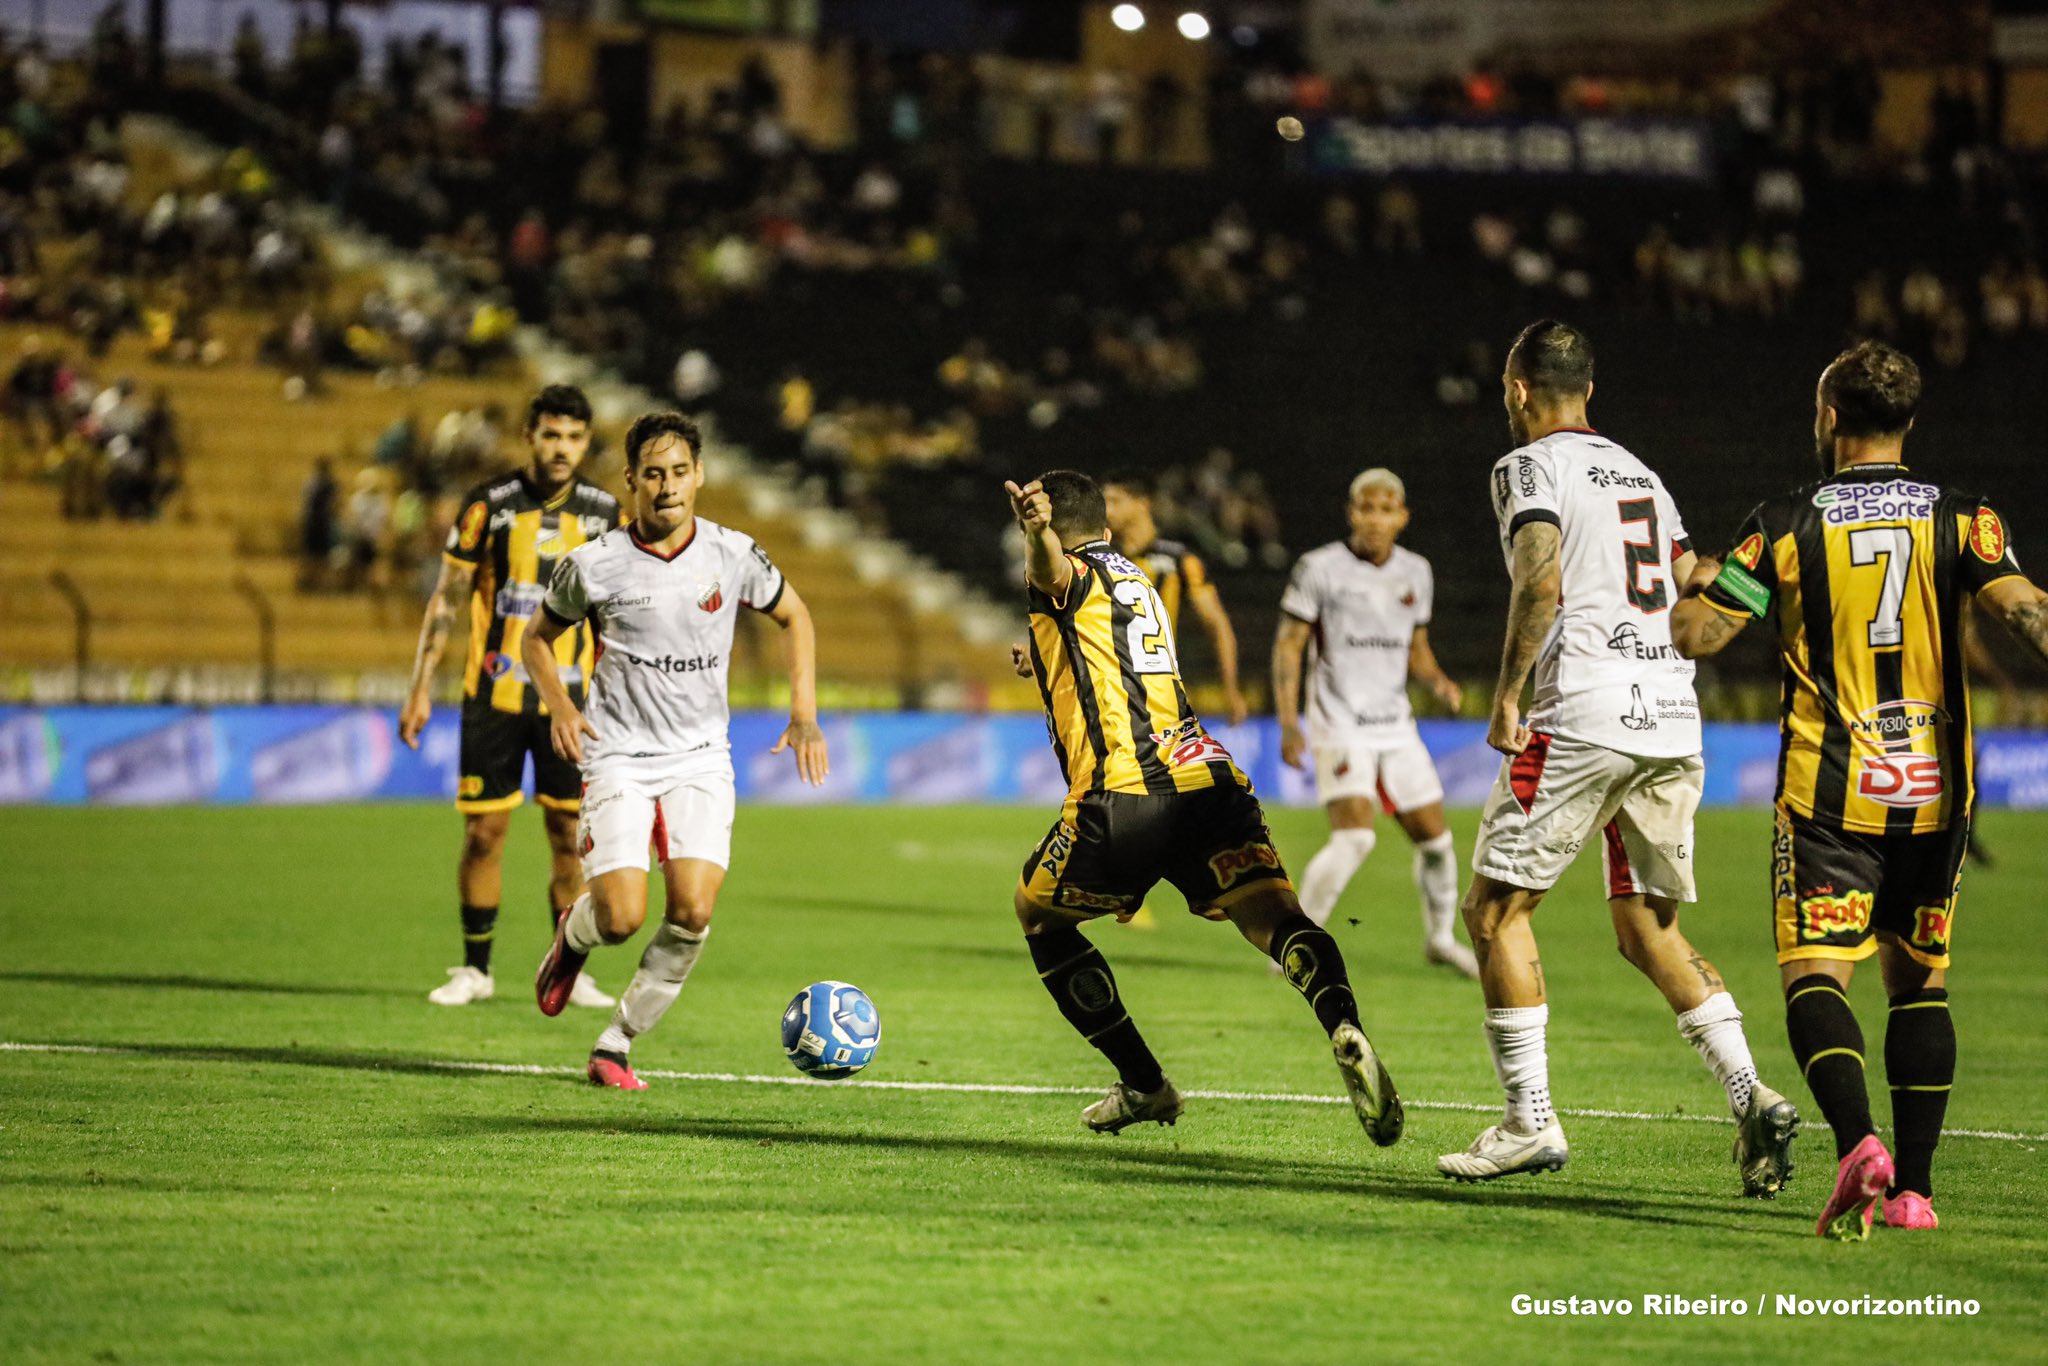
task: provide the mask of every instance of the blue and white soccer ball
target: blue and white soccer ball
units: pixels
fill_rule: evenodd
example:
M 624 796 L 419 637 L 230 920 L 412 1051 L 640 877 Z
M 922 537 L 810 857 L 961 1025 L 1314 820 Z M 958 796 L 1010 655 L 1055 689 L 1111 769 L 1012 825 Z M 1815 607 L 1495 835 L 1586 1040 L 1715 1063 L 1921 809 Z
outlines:
M 881 1038 L 878 1014 L 868 995 L 846 982 L 824 981 L 812 984 L 796 995 L 782 1015 L 781 1040 L 788 1058 L 799 1071 L 820 1079 L 840 1079 L 853 1075 L 872 1061 Z

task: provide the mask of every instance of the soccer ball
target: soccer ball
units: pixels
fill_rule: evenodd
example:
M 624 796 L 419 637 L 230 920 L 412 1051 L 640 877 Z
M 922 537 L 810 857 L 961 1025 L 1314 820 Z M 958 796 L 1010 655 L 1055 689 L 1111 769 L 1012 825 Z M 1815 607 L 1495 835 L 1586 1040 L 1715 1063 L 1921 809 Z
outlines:
M 879 1016 L 869 996 L 849 983 L 822 980 L 805 988 L 792 1000 L 781 1018 L 781 1041 L 788 1058 L 799 1071 L 820 1079 L 840 1079 L 853 1075 L 872 1061 L 880 1040 Z

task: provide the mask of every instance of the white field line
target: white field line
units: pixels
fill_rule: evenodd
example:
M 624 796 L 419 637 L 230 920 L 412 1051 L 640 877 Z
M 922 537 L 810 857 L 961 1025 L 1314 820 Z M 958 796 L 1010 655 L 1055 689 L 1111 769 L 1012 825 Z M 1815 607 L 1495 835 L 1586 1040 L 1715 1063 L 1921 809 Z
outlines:
M 1100 1088 L 1011 1084 L 881 1080 L 856 1078 L 834 1081 L 797 1076 L 637 1069 L 640 1076 L 651 1079 L 705 1083 L 1027 1096 L 1094 1096 Z M 392 1066 L 457 1073 L 529 1076 L 582 1076 L 580 1067 L 431 1058 L 391 1058 Z M 65 1054 L 183 1057 L 205 1061 L 206 1045 L 188 1051 L 182 1046 L 52 1044 L 0 1041 L 0 1053 Z M 1190 1099 L 1279 1104 L 1347 1105 L 1345 1095 L 1214 1090 L 1185 1090 L 1183 1096 Z M 1730 1125 L 1734 1121 L 1726 1116 L 1584 1108 L 1558 1108 L 1557 1114 L 1575 1118 Z M 1943 1129 L 1943 1136 L 2023 1143 L 2048 1142 L 2048 1135 L 1995 1130 Z M 1500 1104 L 1404 1099 L 1405 1108 L 1497 1115 Z M 1805 1127 L 1826 1128 L 1819 1123 Z M 222 1061 L 238 1060 L 224 1055 Z

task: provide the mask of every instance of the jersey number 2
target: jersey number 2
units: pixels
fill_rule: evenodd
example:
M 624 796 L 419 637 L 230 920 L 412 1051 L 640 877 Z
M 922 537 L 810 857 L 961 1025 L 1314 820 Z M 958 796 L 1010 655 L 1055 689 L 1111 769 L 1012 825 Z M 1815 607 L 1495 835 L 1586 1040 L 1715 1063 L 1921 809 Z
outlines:
M 1903 642 L 1902 612 L 1907 571 L 1913 557 L 1912 529 L 1903 526 L 1855 527 L 1848 536 L 1852 565 L 1859 567 L 1882 564 L 1883 579 L 1875 612 L 1867 627 L 1867 644 L 1873 648 L 1899 647 Z
M 1639 522 L 1646 524 L 1646 537 L 1641 540 L 1630 539 L 1624 542 L 1626 573 L 1625 596 L 1630 603 L 1645 613 L 1664 611 L 1668 604 L 1666 584 L 1658 570 L 1662 563 L 1658 516 L 1654 498 L 1621 500 L 1617 507 L 1623 525 Z M 1649 571 L 1647 587 L 1643 580 L 1646 567 Z
M 1169 674 L 1177 672 L 1164 606 L 1155 589 L 1148 583 L 1135 579 L 1123 579 L 1116 582 L 1113 592 L 1115 599 L 1131 611 L 1132 618 L 1127 629 L 1127 644 L 1132 671 L 1139 674 Z

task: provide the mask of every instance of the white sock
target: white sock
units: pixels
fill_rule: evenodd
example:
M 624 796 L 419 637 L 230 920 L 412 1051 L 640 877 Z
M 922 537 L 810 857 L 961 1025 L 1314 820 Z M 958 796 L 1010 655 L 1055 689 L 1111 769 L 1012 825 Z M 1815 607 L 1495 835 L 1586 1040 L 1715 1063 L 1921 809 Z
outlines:
M 564 935 L 566 946 L 573 951 L 586 954 L 603 944 L 603 940 L 597 931 L 593 900 L 589 892 L 585 890 L 578 898 L 567 914 Z
M 1731 995 L 1724 991 L 1713 994 L 1697 1008 L 1677 1016 L 1678 1031 L 1698 1052 L 1706 1066 L 1724 1086 L 1732 1112 L 1739 1119 L 1746 1110 L 1758 1077 L 1741 1025 L 1742 1015 Z
M 1376 845 L 1376 832 L 1370 828 L 1333 829 L 1327 843 L 1312 857 L 1303 874 L 1298 896 L 1303 910 L 1318 926 L 1326 925 L 1345 887 Z
M 1496 1071 L 1506 1094 L 1505 1123 L 1519 1133 L 1532 1134 L 1553 1122 L 1554 1114 L 1549 1093 L 1545 1039 L 1548 1013 L 1547 1004 L 1533 1007 L 1487 1009 L 1486 1029 Z
M 702 949 L 708 930 L 694 933 L 664 920 L 644 950 L 639 968 L 621 996 L 610 1023 L 597 1042 L 600 1051 L 627 1053 L 633 1039 L 654 1026 L 675 1002 Z
M 1456 942 L 1453 929 L 1458 909 L 1458 876 L 1453 835 L 1447 830 L 1439 835 L 1416 845 L 1412 868 L 1414 879 L 1420 895 L 1427 942 L 1434 946 Z

